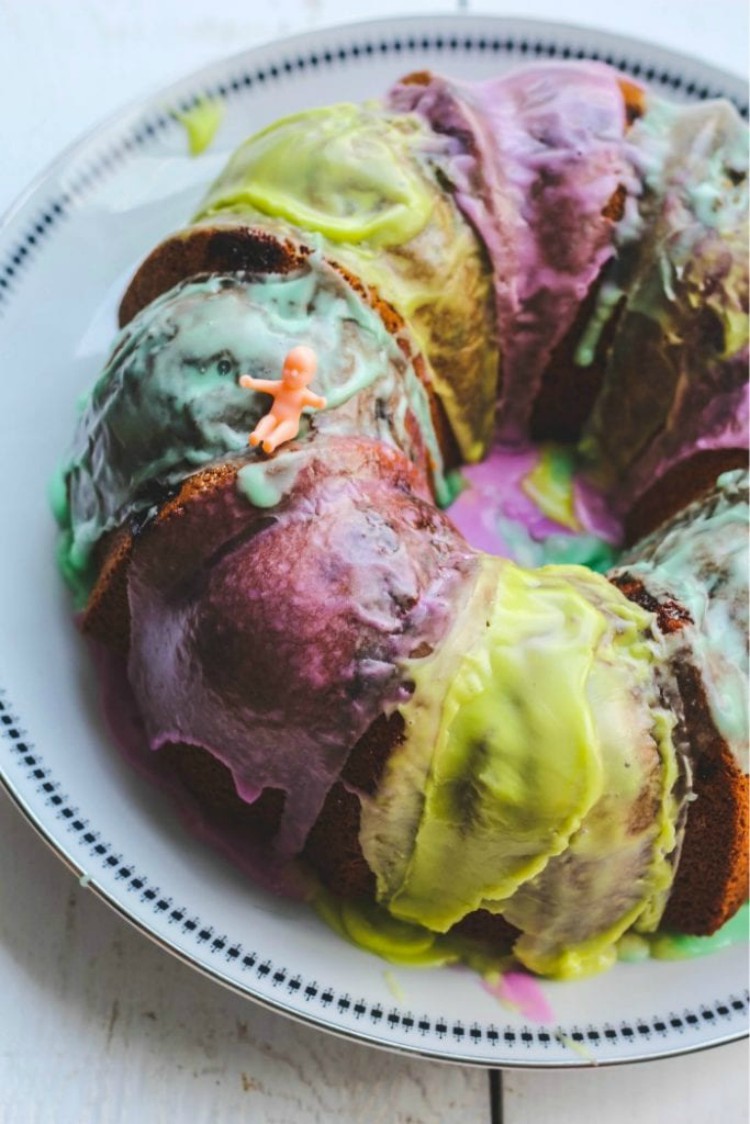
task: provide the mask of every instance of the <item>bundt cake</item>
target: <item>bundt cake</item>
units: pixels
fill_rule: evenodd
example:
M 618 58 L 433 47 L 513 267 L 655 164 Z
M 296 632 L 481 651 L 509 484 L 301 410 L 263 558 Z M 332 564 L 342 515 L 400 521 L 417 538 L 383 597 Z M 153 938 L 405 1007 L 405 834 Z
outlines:
M 423 72 L 404 77 L 381 102 L 308 110 L 266 128 L 237 149 L 188 227 L 165 239 L 138 268 L 121 302 L 118 340 L 85 405 L 55 492 L 62 570 L 75 593 L 117 739 L 136 765 L 173 793 L 191 823 L 271 889 L 307 896 L 345 936 L 407 964 L 510 957 L 538 974 L 576 978 L 612 964 L 623 933 L 714 934 L 747 898 L 747 130 L 726 102 L 676 107 L 601 64 L 535 65 L 485 83 L 458 82 Z M 267 455 L 247 437 L 269 410 L 269 396 L 242 378 L 279 379 L 289 353 L 303 343 L 316 357 L 315 408 L 301 415 L 298 434 Z

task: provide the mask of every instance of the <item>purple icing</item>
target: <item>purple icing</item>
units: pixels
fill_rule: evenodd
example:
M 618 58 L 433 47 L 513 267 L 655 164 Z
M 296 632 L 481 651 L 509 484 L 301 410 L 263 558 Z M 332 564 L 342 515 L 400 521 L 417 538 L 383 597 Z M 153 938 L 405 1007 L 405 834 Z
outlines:
M 449 509 L 450 518 L 474 548 L 528 565 L 537 565 L 545 560 L 542 548 L 547 540 L 561 536 L 573 538 L 576 532 L 545 515 L 523 487 L 524 480 L 538 466 L 540 455 L 539 447 L 512 448 L 495 445 L 482 463 L 463 467 L 461 474 L 466 486 Z M 572 481 L 574 511 L 582 532 L 612 544 L 621 539 L 621 526 L 609 513 L 603 497 L 584 479 L 576 475 Z
M 511 449 L 494 446 L 484 461 L 463 468 L 461 474 L 467 485 L 450 508 L 450 518 L 475 549 L 503 557 L 516 558 L 517 548 L 510 522 L 521 527 L 537 542 L 566 529 L 544 516 L 534 502 L 522 489 L 522 482 L 538 463 L 538 452 L 535 448 Z
M 403 660 L 436 644 L 450 624 L 461 586 L 470 579 L 478 561 L 444 515 L 411 489 L 420 479 L 404 457 L 372 441 L 319 439 L 289 493 L 273 510 L 253 509 L 231 481 L 188 504 L 178 516 L 153 526 L 137 545 L 129 572 L 131 627 L 129 675 L 151 749 L 181 741 L 205 748 L 231 770 L 238 793 L 250 803 L 267 787 L 285 790 L 286 800 L 275 848 L 280 856 L 298 854 L 354 744 L 385 709 L 405 696 Z
M 457 203 L 484 240 L 494 268 L 502 370 L 499 418 L 501 435 L 506 442 L 524 439 L 535 400 L 552 352 L 574 324 L 582 300 L 612 254 L 615 223 L 602 213 L 620 187 L 626 188 L 626 210 L 640 188 L 623 141 L 626 124 L 625 104 L 616 72 L 600 64 L 576 64 L 544 64 L 481 83 L 458 82 L 431 75 L 428 85 L 400 83 L 389 92 L 390 108 L 421 113 L 437 131 L 453 137 L 453 153 L 443 170 L 455 188 Z
M 102 645 L 89 641 L 89 647 L 98 678 L 104 715 L 115 742 L 127 761 L 135 770 L 161 789 L 175 802 L 187 830 L 219 850 L 254 882 L 268 891 L 296 898 L 308 898 L 311 892 L 309 877 L 294 865 L 269 851 L 245 825 L 231 822 L 226 816 L 212 817 L 203 804 L 182 782 L 178 774 L 163 762 L 160 753 L 148 753 L 146 733 L 128 677 L 125 659 Z

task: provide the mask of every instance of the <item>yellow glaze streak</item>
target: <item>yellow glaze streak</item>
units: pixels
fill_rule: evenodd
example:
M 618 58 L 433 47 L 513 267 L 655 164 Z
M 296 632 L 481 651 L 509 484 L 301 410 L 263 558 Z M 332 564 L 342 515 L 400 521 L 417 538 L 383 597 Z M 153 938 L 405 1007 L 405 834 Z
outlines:
M 214 100 L 205 98 L 200 100 L 190 109 L 182 113 L 175 114 L 176 119 L 183 125 L 187 134 L 189 151 L 191 156 L 197 156 L 203 153 L 212 143 L 224 116 L 224 103 Z
M 282 119 L 252 137 L 239 148 L 211 190 L 199 217 L 204 217 L 218 210 L 255 208 L 266 214 L 278 216 L 307 230 L 318 232 L 333 242 L 369 242 L 374 249 L 405 244 L 428 223 L 433 207 L 433 192 L 413 162 L 405 158 L 419 131 L 413 117 L 391 118 L 385 130 L 382 117 L 359 106 L 344 104 L 331 107 L 310 110 Z
M 425 807 L 404 883 L 390 898 L 391 913 L 444 931 L 474 909 L 510 898 L 519 885 L 542 870 L 551 855 L 560 853 L 601 791 L 601 772 L 590 711 L 584 698 L 593 652 L 604 628 L 599 614 L 549 571 L 534 573 L 488 558 L 486 563 L 497 575 L 495 599 L 478 642 L 467 650 L 444 697 L 440 725 L 427 781 Z M 438 686 L 428 667 L 415 671 L 417 691 L 433 691 Z M 451 877 L 438 891 L 436 874 L 451 869 Z
M 524 885 L 504 909 L 505 917 L 524 932 L 514 948 L 519 960 L 534 971 L 559 978 L 580 978 L 603 970 L 616 959 L 615 942 L 632 926 L 649 931 L 659 923 L 674 870 L 667 857 L 676 847 L 677 806 L 672 794 L 677 780 L 676 756 L 672 742 L 673 716 L 662 707 L 654 674 L 655 642 L 649 638 L 649 615 L 623 599 L 607 582 L 597 588 L 586 580 L 582 588 L 608 619 L 607 631 L 598 650 L 587 687 L 604 774 L 601 796 L 571 840 L 563 856 L 551 860 L 541 875 Z
M 195 219 L 204 220 L 221 213 L 271 230 L 276 236 L 305 239 L 370 286 L 406 320 L 427 362 L 429 379 L 441 400 L 464 460 L 475 461 L 482 457 L 491 438 L 498 373 L 494 295 L 491 273 L 479 240 L 435 175 L 433 159 L 442 142 L 414 115 L 389 115 L 376 107 L 342 104 L 289 116 L 250 138 L 237 150 L 203 202 Z
M 599 971 L 615 959 L 615 942 L 634 922 L 645 928 L 657 925 L 673 870 L 666 858 L 676 845 L 673 789 L 677 775 L 670 720 L 659 706 L 653 672 L 655 643 L 650 637 L 651 615 L 628 601 L 603 578 L 579 566 L 549 567 L 527 572 L 506 561 L 486 557 L 454 630 L 438 652 L 411 665 L 415 694 L 402 708 L 407 738 L 393 755 L 377 795 L 363 805 L 360 839 L 365 856 L 376 875 L 379 900 L 393 916 L 443 933 L 477 907 L 499 912 L 524 931 L 514 950 L 524 965 L 542 974 L 571 977 Z
M 537 505 L 540 511 L 550 519 L 577 532 L 582 529 L 575 512 L 573 486 L 575 463 L 573 449 L 556 445 L 545 445 L 540 448 L 539 462 L 524 479 L 522 483 L 522 489 Z

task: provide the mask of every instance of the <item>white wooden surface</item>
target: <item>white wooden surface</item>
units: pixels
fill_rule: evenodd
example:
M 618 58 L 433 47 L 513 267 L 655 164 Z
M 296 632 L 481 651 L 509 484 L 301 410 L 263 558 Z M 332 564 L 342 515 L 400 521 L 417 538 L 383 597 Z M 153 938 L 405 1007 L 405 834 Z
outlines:
M 467 1122 L 598 1124 L 700 1124 L 711 1119 L 740 1124 L 748 1119 L 747 1052 L 744 1042 L 686 1058 L 622 1069 L 565 1073 L 505 1073 L 502 1098 L 492 1106 L 486 1072 L 404 1058 L 344 1042 L 281 1018 L 223 990 L 151 945 L 74 880 L 4 797 L 0 795 L 0 1124 L 138 1124 L 241 1120 L 287 1124 L 300 1121 Z M 204 63 L 275 36 L 346 20 L 461 8 L 587 23 L 661 42 L 744 75 L 749 67 L 746 0 L 638 0 L 606 7 L 591 0 L 518 0 L 514 3 L 454 3 L 447 0 L 272 0 L 25 0 L 0 0 L 0 213 L 59 150 L 108 113 Z
M 0 1121 L 7 1124 L 212 1124 L 235 1120 L 284 1124 L 312 1121 L 423 1124 L 444 1120 L 448 1124 L 489 1120 L 488 1081 L 482 1071 L 403 1058 L 340 1040 L 272 1014 L 216 985 L 151 944 L 76 881 L 3 796 L 0 817 L 3 857 L 0 891 Z

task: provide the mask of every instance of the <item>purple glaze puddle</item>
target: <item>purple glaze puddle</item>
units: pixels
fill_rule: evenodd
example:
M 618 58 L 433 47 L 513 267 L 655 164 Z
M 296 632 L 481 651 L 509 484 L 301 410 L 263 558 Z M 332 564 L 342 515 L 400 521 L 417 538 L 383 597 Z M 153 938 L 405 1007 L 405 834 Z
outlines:
M 89 639 L 88 644 L 91 658 L 97 674 L 105 720 L 114 742 L 130 766 L 168 795 L 176 806 L 185 829 L 193 836 L 208 843 L 222 854 L 254 883 L 269 892 L 297 899 L 308 899 L 313 891 L 309 879 L 287 859 L 276 859 L 268 847 L 261 847 L 249 831 L 241 826 L 214 822 L 191 793 L 173 772 L 163 767 L 158 750 L 149 750 L 146 736 L 128 680 L 124 659 Z
M 577 538 L 587 535 L 609 544 L 617 544 L 621 535 L 619 523 L 608 513 L 603 498 L 585 481 L 576 475 L 572 483 L 575 514 L 581 526 L 581 536 L 543 514 L 537 504 L 523 489 L 523 481 L 538 466 L 540 451 L 537 447 L 513 448 L 495 445 L 483 462 L 461 468 L 461 478 L 466 486 L 448 510 L 451 520 L 474 548 L 528 566 L 537 566 L 560 558 L 560 540 L 566 540 L 572 548 Z M 554 553 L 544 548 L 551 539 L 558 545 Z

